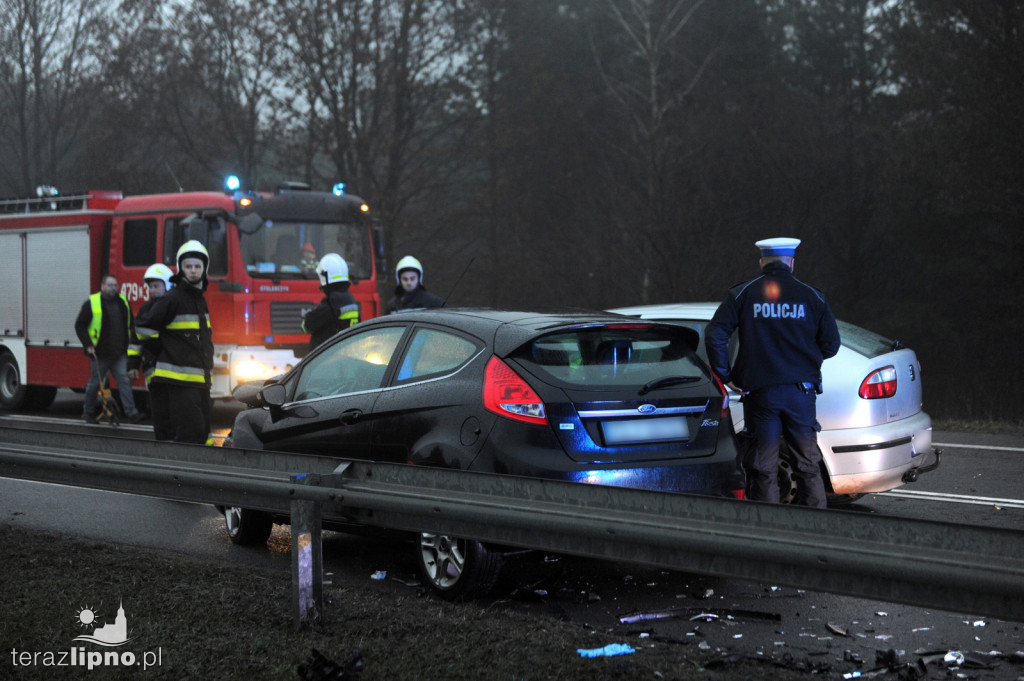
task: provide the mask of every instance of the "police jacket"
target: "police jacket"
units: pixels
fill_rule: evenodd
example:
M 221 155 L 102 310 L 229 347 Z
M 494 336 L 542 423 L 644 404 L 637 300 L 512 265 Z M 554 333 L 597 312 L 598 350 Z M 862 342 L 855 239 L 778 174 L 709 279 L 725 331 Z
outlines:
M 796 279 L 788 267 L 778 261 L 766 265 L 761 276 L 732 288 L 717 310 L 705 333 L 705 344 L 711 367 L 723 382 L 732 382 L 747 392 L 766 386 L 802 382 L 821 383 L 821 362 L 839 352 L 840 340 L 837 324 L 823 294 L 815 288 Z M 738 328 L 739 348 L 735 363 L 730 369 L 729 354 L 729 338 Z
M 146 309 L 141 310 L 136 322 L 136 331 L 139 338 L 145 341 L 159 335 L 160 345 L 151 381 L 186 386 L 210 388 L 214 352 L 208 307 L 203 293 L 208 285 L 204 275 L 201 289 L 189 284 L 178 274 L 171 279 L 176 285 Z
M 443 307 L 446 301 L 430 293 L 420 284 L 411 292 L 407 292 L 400 285 L 396 288 L 394 296 L 387 305 L 387 313 L 391 314 Z
M 133 318 L 131 308 L 126 298 L 121 295 L 115 297 L 105 296 L 100 293 L 94 293 L 83 304 L 75 322 L 76 333 L 85 350 L 94 346 L 96 357 L 111 359 L 125 355 L 133 338 Z
M 360 322 L 359 306 L 353 295 L 349 292 L 347 283 L 335 283 L 322 287 L 326 295 L 319 304 L 304 317 L 301 328 L 306 333 L 312 334 L 308 350 L 312 350 L 337 333 Z
M 128 370 L 142 370 L 147 384 L 152 377 L 162 345 L 160 341 L 159 332 L 155 331 L 144 340 L 136 336 L 128 349 Z M 150 310 L 159 298 L 153 298 L 145 303 L 139 310 L 139 316 L 148 315 Z

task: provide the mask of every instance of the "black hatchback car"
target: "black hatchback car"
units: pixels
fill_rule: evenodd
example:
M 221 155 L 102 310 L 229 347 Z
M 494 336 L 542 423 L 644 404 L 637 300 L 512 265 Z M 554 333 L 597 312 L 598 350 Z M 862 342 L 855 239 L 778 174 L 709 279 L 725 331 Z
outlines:
M 247 401 L 255 406 L 238 414 L 230 441 L 234 447 L 305 453 L 667 491 L 742 498 L 744 485 L 726 391 L 695 352 L 696 334 L 683 327 L 587 311 L 544 312 L 473 309 L 439 309 L 378 318 L 361 323 L 324 343 L 288 373 Z M 417 564 L 428 583 L 445 598 L 461 597 L 486 590 L 496 578 L 501 553 L 476 542 L 423 533 L 416 543 Z M 265 542 L 275 519 L 256 512 L 230 508 L 225 511 L 229 534 L 236 543 Z

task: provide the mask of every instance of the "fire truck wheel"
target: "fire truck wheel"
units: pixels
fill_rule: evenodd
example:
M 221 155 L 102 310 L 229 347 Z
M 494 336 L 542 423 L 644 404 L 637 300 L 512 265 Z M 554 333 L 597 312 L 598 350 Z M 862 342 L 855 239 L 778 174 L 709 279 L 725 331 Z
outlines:
M 19 369 L 17 363 L 12 355 L 5 353 L 0 356 L 0 407 L 13 410 L 20 409 L 26 400 L 27 386 L 22 384 Z
M 234 543 L 240 545 L 256 545 L 265 543 L 270 536 L 273 528 L 273 517 L 264 512 L 236 507 L 225 507 L 224 514 L 226 527 L 230 540 Z

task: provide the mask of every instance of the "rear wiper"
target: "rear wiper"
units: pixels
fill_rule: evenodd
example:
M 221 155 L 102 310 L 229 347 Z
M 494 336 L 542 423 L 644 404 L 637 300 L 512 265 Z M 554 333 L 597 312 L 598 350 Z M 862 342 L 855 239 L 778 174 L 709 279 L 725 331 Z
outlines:
M 670 386 L 700 381 L 700 377 L 688 376 L 668 376 L 652 380 L 644 385 L 639 392 L 639 395 L 643 395 L 653 390 Z

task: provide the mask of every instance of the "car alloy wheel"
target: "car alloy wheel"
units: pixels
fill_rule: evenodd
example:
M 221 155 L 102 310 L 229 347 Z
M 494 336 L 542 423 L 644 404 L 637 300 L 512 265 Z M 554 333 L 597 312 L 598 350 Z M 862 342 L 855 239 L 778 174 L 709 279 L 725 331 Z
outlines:
M 487 549 L 477 541 L 430 533 L 418 533 L 415 537 L 415 554 L 420 573 L 432 590 L 446 600 L 468 599 L 484 595 L 493 587 L 500 571 L 503 556 Z

